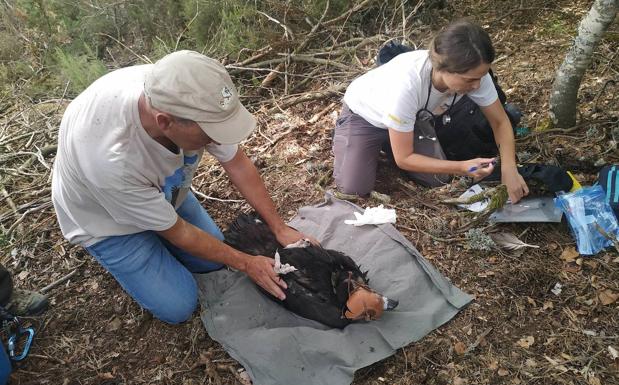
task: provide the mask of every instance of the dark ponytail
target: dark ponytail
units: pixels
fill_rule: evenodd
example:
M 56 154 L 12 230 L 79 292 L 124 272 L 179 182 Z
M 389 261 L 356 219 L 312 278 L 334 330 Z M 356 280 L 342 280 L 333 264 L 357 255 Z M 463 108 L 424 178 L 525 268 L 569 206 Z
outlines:
M 452 23 L 445 27 L 433 40 L 430 47 L 430 55 L 433 67 L 438 70 L 453 73 L 464 73 L 475 68 L 483 63 L 490 64 L 495 60 L 495 52 L 490 38 L 486 31 L 479 26 L 468 21 L 463 20 Z

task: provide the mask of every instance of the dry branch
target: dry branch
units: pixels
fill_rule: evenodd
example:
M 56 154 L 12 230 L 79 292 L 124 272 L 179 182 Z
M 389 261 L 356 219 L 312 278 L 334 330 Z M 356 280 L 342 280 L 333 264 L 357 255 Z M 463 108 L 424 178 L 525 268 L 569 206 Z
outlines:
M 326 26 L 330 26 L 340 22 L 340 21 L 348 19 L 352 14 L 364 8 L 376 0 L 365 0 L 355 5 L 355 6 L 345 13 L 333 19 L 327 21 L 323 24 L 326 28 Z
M 36 207 L 29 209 L 21 215 L 21 217 L 13 223 L 6 233 L 7 237 L 10 237 L 12 233 L 20 223 L 24 220 L 27 215 L 52 207 L 52 202 L 50 201 L 42 204 Z
M 279 106 L 280 108 L 284 109 L 300 103 L 322 99 L 337 95 L 346 89 L 347 84 L 341 84 L 337 86 L 323 91 L 310 92 L 300 96 L 292 97 L 288 99 L 283 101 Z M 272 111 L 276 111 L 273 108 Z
M 86 263 L 87 262 L 82 262 L 81 264 L 76 267 L 69 273 L 60 278 L 39 290 L 40 293 L 44 294 L 54 288 L 62 284 L 67 281 L 77 273 L 78 269 Z
M 310 32 L 298 46 L 294 49 L 292 53 L 293 55 L 303 50 L 304 49 L 320 26 L 328 10 L 330 2 L 328 0 L 326 3 L 325 9 L 318 23 L 313 26 Z M 272 72 L 262 81 L 261 86 L 264 87 L 269 87 L 276 77 L 278 73 Z M 276 67 L 275 71 L 281 71 L 285 63 L 281 63 Z
M 286 56 L 286 57 L 270 59 L 245 66 L 245 68 L 259 68 L 274 64 L 283 65 L 288 60 L 292 61 L 303 62 L 314 64 L 323 65 L 327 65 L 339 68 L 345 70 L 349 70 L 350 66 L 333 60 L 325 59 L 318 58 L 314 56 L 305 54 L 299 55 L 293 53 L 291 54 Z M 274 70 L 270 70 L 277 74 L 282 73 L 279 66 Z M 226 67 L 238 69 L 238 67 L 234 65 L 230 65 Z

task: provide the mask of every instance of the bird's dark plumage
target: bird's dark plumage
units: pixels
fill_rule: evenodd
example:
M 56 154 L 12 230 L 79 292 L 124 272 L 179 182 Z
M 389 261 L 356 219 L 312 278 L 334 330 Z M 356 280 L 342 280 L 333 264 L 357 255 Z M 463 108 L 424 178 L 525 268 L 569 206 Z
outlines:
M 279 254 L 282 264 L 289 264 L 298 270 L 280 276 L 286 283 L 288 288 L 284 290 L 286 298 L 282 303 L 288 309 L 306 318 L 312 319 L 334 328 L 343 328 L 353 320 L 344 317 L 347 301 L 351 292 L 360 287 L 367 288 L 368 281 L 367 276 L 351 258 L 340 252 L 312 245 L 305 247 L 282 248 L 267 225 L 254 216 L 245 214 L 241 214 L 224 234 L 225 242 L 229 245 L 248 254 L 274 257 L 275 253 Z

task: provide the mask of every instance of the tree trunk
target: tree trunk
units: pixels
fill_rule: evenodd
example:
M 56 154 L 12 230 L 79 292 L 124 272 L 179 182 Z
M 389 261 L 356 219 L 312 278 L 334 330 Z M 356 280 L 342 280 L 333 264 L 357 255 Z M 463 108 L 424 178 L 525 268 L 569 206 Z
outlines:
M 591 63 L 593 51 L 609 26 L 614 19 L 619 7 L 619 0 L 595 0 L 589 12 L 581 22 L 578 29 L 578 34 L 572 46 L 557 73 L 550 98 L 550 116 L 555 126 L 560 127 L 570 127 L 576 125 L 576 113 L 577 95 L 583 75 Z

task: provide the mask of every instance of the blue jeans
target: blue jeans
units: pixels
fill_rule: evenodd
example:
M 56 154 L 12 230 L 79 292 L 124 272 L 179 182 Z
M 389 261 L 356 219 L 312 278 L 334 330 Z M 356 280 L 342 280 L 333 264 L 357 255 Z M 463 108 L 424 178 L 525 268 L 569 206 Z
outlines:
M 175 324 L 187 320 L 196 308 L 198 300 L 197 285 L 191 273 L 203 273 L 220 269 L 224 265 L 195 257 L 172 245 L 152 230 L 139 233 L 109 237 L 85 249 L 108 271 L 113 275 L 127 293 L 143 307 L 164 322 Z M 222 241 L 224 235 L 192 193 L 189 193 L 184 202 L 176 211 L 180 217 Z
M 8 381 L 11 371 L 11 365 L 8 354 L 5 349 L 1 340 L 0 343 L 0 385 L 5 385 Z

